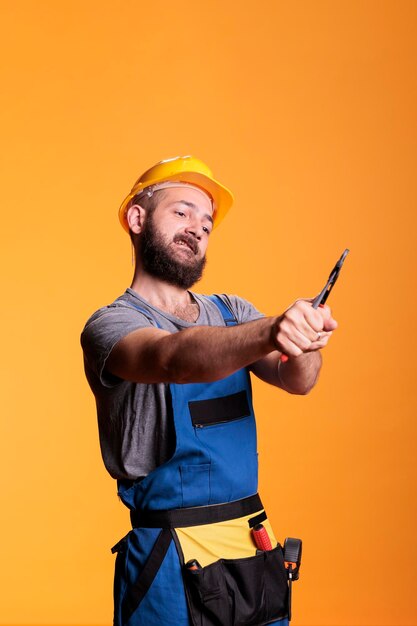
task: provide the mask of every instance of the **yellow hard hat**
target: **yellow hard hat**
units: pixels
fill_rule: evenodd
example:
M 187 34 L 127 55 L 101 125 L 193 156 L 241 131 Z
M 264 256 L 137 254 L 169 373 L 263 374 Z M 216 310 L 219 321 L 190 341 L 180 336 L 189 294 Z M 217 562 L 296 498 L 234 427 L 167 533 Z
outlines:
M 204 162 L 192 156 L 182 156 L 161 161 L 141 175 L 134 185 L 131 191 L 121 204 L 119 211 L 119 219 L 124 229 L 129 232 L 126 216 L 127 207 L 131 199 L 149 187 L 168 181 L 190 184 L 198 187 L 205 191 L 212 198 L 214 227 L 218 225 L 230 208 L 234 199 L 231 191 L 214 179 L 212 172 Z

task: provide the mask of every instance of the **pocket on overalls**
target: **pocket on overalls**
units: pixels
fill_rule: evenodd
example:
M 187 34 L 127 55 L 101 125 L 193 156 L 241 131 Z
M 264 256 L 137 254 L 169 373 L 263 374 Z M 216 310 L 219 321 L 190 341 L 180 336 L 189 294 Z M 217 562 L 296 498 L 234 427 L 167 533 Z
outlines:
M 184 578 L 188 594 L 191 615 L 196 626 L 257 626 L 288 616 L 288 585 L 281 545 L 272 550 L 262 552 L 254 556 L 237 559 L 221 559 L 205 567 L 197 569 L 184 569 Z
M 195 506 L 208 505 L 210 501 L 210 465 L 208 462 L 203 464 L 182 465 L 179 467 L 181 480 L 182 502 L 182 507 L 191 507 Z

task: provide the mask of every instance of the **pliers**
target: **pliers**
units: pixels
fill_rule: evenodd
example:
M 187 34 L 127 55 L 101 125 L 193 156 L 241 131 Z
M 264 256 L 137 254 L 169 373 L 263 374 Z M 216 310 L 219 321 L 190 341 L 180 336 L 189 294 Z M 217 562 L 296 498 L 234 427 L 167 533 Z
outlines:
M 327 282 L 325 286 L 318 296 L 313 300 L 312 307 L 316 310 L 319 306 L 323 306 L 327 299 L 339 275 L 342 266 L 346 257 L 350 250 L 346 248 L 342 255 L 334 267 L 330 274 Z M 285 362 L 288 361 L 289 356 L 282 354 L 280 358 L 281 362 Z
M 339 275 L 342 266 L 346 257 L 349 252 L 349 249 L 345 249 L 345 250 L 333 269 L 330 274 L 327 282 L 325 286 L 318 296 L 314 300 L 312 304 L 313 308 L 316 309 L 321 305 L 324 305 Z

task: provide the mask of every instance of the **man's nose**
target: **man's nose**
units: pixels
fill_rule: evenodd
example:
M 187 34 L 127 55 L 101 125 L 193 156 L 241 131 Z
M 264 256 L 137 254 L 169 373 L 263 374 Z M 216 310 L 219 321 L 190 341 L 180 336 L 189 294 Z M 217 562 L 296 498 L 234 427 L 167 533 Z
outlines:
M 200 240 L 202 236 L 202 226 L 195 220 L 194 220 L 188 224 L 185 229 L 187 233 L 191 235 L 197 239 Z

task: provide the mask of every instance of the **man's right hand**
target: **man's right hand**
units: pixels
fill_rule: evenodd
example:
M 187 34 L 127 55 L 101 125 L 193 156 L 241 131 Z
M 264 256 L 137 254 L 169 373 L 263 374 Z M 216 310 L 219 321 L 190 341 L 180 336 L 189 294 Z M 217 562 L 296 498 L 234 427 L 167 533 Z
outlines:
M 326 305 L 315 310 L 312 306 L 313 299 L 299 299 L 286 310 L 281 316 L 277 317 L 272 330 L 272 334 L 273 340 L 278 351 L 290 357 L 297 357 L 304 353 L 311 352 L 324 348 L 327 344 L 333 332 L 337 327 L 337 322 L 332 318 L 330 308 Z

